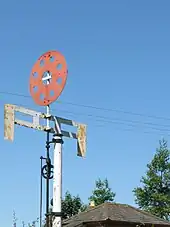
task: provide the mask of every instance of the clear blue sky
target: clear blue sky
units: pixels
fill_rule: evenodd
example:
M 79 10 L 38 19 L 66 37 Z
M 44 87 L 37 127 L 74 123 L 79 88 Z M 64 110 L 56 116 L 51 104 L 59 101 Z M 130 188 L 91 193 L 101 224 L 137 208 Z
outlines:
M 69 70 L 69 75 L 66 87 L 60 98 L 61 103 L 53 103 L 53 112 L 57 115 L 80 121 L 88 125 L 88 146 L 86 160 L 76 157 L 76 141 L 65 140 L 64 148 L 63 175 L 63 191 L 69 190 L 73 195 L 79 194 L 85 203 L 91 194 L 95 180 L 99 177 L 103 178 L 107 177 L 112 188 L 116 193 L 116 202 L 135 205 L 132 189 L 140 184 L 140 179 L 146 170 L 146 164 L 152 159 L 159 140 L 163 136 L 168 139 L 170 120 L 164 119 L 148 118 L 147 115 L 170 117 L 169 91 L 170 83 L 170 16 L 169 12 L 170 4 L 168 0 L 161 1 L 155 0 L 146 1 L 122 0 L 92 1 L 88 0 L 84 1 L 32 1 L 7 1 L 1 1 L 0 14 L 0 52 L 1 80 L 0 91 L 29 95 L 28 84 L 30 71 L 34 63 L 41 54 L 52 49 L 60 51 L 66 58 Z M 12 223 L 12 211 L 15 210 L 20 221 L 31 221 L 39 215 L 39 157 L 45 153 L 45 135 L 40 132 L 17 127 L 15 132 L 15 141 L 11 143 L 3 140 L 3 104 L 8 103 L 17 104 L 43 111 L 43 109 L 35 105 L 31 99 L 12 95 L 0 94 L 0 125 L 1 163 L 0 168 L 1 178 L 0 201 L 1 205 L 0 222 L 1 226 L 10 227 Z M 75 105 L 69 105 L 68 102 L 79 104 L 101 107 L 101 109 L 87 108 Z M 119 112 L 114 110 L 130 112 L 130 114 Z M 114 111 L 107 111 L 102 108 L 109 108 Z M 135 115 L 131 113 L 138 113 L 145 116 Z M 106 120 L 97 117 L 102 115 Z M 94 117 L 87 117 L 90 113 Z

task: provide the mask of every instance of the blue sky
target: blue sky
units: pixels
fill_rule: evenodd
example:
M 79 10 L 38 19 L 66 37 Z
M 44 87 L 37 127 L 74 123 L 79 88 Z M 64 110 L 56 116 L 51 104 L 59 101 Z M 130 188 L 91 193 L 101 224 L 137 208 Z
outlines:
M 56 115 L 69 118 L 88 124 L 88 146 L 86 160 L 76 157 L 76 142 L 65 138 L 63 168 L 63 192 L 68 190 L 74 195 L 79 194 L 85 204 L 94 187 L 95 180 L 99 177 L 103 179 L 107 177 L 112 188 L 116 193 L 116 202 L 135 205 L 132 189 L 140 184 L 140 179 L 146 170 L 146 164 L 152 159 L 159 140 L 163 137 L 169 139 L 170 114 L 169 95 L 170 73 L 170 16 L 169 12 L 170 2 L 166 0 L 162 1 L 154 0 L 147 1 L 123 0 L 115 1 L 111 0 L 103 1 L 90 0 L 82 1 L 75 0 L 71 1 L 9 1 L 1 1 L 0 14 L 0 63 L 1 67 L 0 104 L 0 125 L 1 163 L 0 167 L 1 177 L 1 188 L 0 192 L 1 212 L 0 216 L 1 226 L 12 226 L 12 212 L 14 208 L 20 223 L 23 219 L 26 223 L 36 218 L 39 213 L 39 157 L 45 153 L 45 133 L 17 127 L 15 131 L 15 139 L 13 143 L 3 140 L 3 105 L 7 103 L 16 104 L 43 111 L 44 109 L 35 105 L 32 99 L 14 95 L 8 95 L 2 92 L 8 92 L 29 95 L 28 85 L 30 72 L 34 63 L 41 54 L 51 49 L 60 51 L 66 57 L 69 73 L 66 87 L 59 99 L 61 103 L 56 102 L 52 105 L 53 111 Z M 100 108 L 83 107 L 78 104 Z M 155 118 L 161 115 L 164 119 Z M 105 109 L 113 109 L 109 111 Z

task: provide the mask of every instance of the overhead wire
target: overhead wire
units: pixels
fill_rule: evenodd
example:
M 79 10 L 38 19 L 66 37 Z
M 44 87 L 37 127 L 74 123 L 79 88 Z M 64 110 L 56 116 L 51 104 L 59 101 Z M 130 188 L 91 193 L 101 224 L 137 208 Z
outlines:
M 79 104 L 75 103 L 62 101 L 63 102 L 59 101 L 59 103 L 65 104 L 69 105 L 82 107 L 86 108 L 90 108 L 93 109 L 106 111 L 110 112 L 114 112 L 126 114 L 131 115 L 143 117 L 152 118 L 162 120 L 166 120 L 170 121 L 170 118 L 163 117 L 161 116 L 149 115 L 138 113 L 136 113 L 128 111 L 120 110 L 116 109 L 112 109 L 101 107 L 94 106 L 90 105 Z
M 137 124 L 141 124 L 153 126 L 164 127 L 169 127 L 170 129 L 170 125 L 158 124 L 150 122 L 145 122 L 134 120 L 129 120 L 125 119 L 115 118 L 112 117 L 112 118 L 99 115 L 89 114 L 77 112 L 69 111 L 61 109 L 59 109 L 61 112 L 70 113 L 77 115 L 79 115 L 86 116 L 92 118 L 90 117 L 98 118 L 103 120 L 107 120 L 109 122 L 114 121 L 118 121 L 122 122 L 122 121 L 124 122 Z M 57 111 L 56 107 L 51 109 Z
M 112 125 L 116 125 L 120 126 L 119 122 L 115 122 L 103 121 L 97 121 L 104 124 L 94 124 L 94 120 L 92 119 L 89 120 L 93 120 L 90 125 L 96 128 L 104 128 L 106 127 L 106 123 L 111 123 Z M 154 135 L 158 135 L 163 136 L 161 132 L 162 132 L 162 129 L 157 129 L 156 133 L 155 131 L 145 131 L 142 128 L 142 131 L 140 130 L 137 131 L 139 133 Z M 131 125 L 132 127 L 133 128 L 116 127 L 118 126 L 114 127 L 114 130 L 119 131 L 136 132 L 136 127 L 135 125 Z M 78 115 L 70 112 L 69 115 L 71 114 L 71 116 L 76 116 Z M 25 117 L 25 114 L 21 113 L 20 112 L 20 116 Z M 121 124 L 124 126 L 129 126 L 126 124 Z M 17 103 L 19 104 L 14 104 L 16 105 L 20 105 L 21 107 L 21 104 Z M 166 136 L 170 136 L 170 134 L 166 134 Z M 59 108 L 59 111 L 63 112 L 65 111 L 61 111 Z M 148 128 L 146 129 L 150 129 L 152 130 L 152 128 Z M 169 130 L 168 132 L 170 132 Z
M 157 131 L 158 132 L 170 132 L 170 129 L 167 128 L 168 127 L 170 128 L 170 125 L 158 124 L 150 122 L 145 122 L 133 120 L 128 120 L 117 118 L 113 118 L 97 115 L 82 113 L 74 112 L 61 109 L 51 108 L 52 111 L 59 111 L 64 113 L 71 114 L 75 116 L 83 116 L 91 118 L 94 118 L 93 121 L 103 123 L 103 125 L 94 125 L 97 127 L 104 127 L 106 123 L 110 124 L 121 125 L 130 127 L 134 127 L 133 128 L 141 125 L 141 124 L 145 125 L 145 128 Z M 31 98 L 30 96 L 17 93 L 5 92 L 0 91 L 0 94 L 10 95 L 15 96 L 27 98 Z M 129 129 L 121 129 L 124 131 L 133 131 L 133 129 Z M 149 127 L 152 126 L 164 127 L 163 129 L 161 128 Z M 142 132 L 151 134 L 154 132 L 146 132 L 142 131 Z M 161 117 L 157 117 L 160 119 L 165 119 L 167 118 Z M 79 106 L 81 106 L 78 104 L 74 104 Z M 99 108 L 102 109 L 104 108 Z M 141 115 L 144 116 L 146 115 Z M 169 120 L 170 120 L 170 119 L 166 119 Z M 82 106 L 84 106 L 83 104 Z M 147 114 L 146 116 L 148 116 Z
M 122 113 L 125 114 L 138 116 L 152 118 L 157 119 L 170 121 L 170 118 L 164 117 L 162 116 L 150 115 L 138 113 L 133 112 L 129 111 L 115 109 L 111 108 L 107 108 L 101 107 L 90 105 L 86 105 L 77 103 L 62 101 L 57 101 L 58 104 L 63 104 L 75 106 L 81 107 L 94 109 L 99 110 L 107 111 L 112 112 Z M 8 92 L 4 91 L 0 91 L 0 94 L 4 94 L 9 95 L 22 97 L 27 98 L 31 98 L 31 96 L 25 95 L 24 94 Z
M 131 124 L 127 124 L 123 122 L 105 121 L 107 120 L 98 120 L 90 119 L 97 122 L 104 123 L 103 125 L 94 125 L 94 121 L 93 123 L 93 126 L 97 127 L 101 127 L 102 128 L 106 126 L 106 122 L 108 124 L 118 125 L 133 127 L 131 128 L 120 128 L 116 127 L 116 129 L 114 126 L 114 130 L 125 131 L 135 132 L 136 130 L 133 129 L 137 129 L 136 125 Z M 152 132 L 140 130 L 140 132 L 138 129 L 138 132 L 147 133 L 145 134 L 150 134 L 161 135 L 162 137 L 162 133 L 156 133 L 159 132 L 168 132 L 170 133 L 170 130 L 168 129 L 164 129 L 149 127 L 146 128 L 149 129 L 157 131 L 157 132 L 152 131 Z M 77 114 L 73 113 L 70 111 L 69 115 L 70 114 L 73 116 L 78 116 Z M 58 110 L 60 111 L 64 113 L 66 112 L 64 111 Z M 166 134 L 168 136 L 170 136 L 170 134 Z M 68 114 L 68 111 L 67 112 Z

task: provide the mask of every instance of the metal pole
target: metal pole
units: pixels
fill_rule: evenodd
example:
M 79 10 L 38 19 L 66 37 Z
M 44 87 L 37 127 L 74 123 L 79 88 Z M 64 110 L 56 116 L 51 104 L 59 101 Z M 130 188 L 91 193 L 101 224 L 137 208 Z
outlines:
M 50 159 L 49 155 L 50 147 L 49 143 L 50 141 L 50 134 L 47 130 L 47 137 L 46 146 L 47 152 L 46 156 L 47 155 L 46 159 L 47 167 L 47 171 L 46 188 L 46 227 L 50 227 L 50 226 L 49 219 L 50 221 L 49 214 L 49 186 L 50 170 Z M 50 81 L 48 77 L 52 76 L 48 73 L 47 72 L 47 77 L 43 79 L 46 80 L 47 86 L 50 82 Z M 47 116 L 51 115 L 50 114 L 50 108 L 48 104 L 46 111 L 47 109 Z M 47 119 L 47 128 L 51 127 L 50 126 L 50 122 L 48 118 Z
M 40 160 L 41 160 L 40 169 L 41 173 L 40 171 L 40 224 L 39 222 L 40 225 L 38 226 L 42 227 L 42 182 L 43 178 L 42 173 L 42 162 L 43 158 L 41 155 Z
M 53 221 L 53 227 L 61 227 L 62 225 L 62 214 L 61 210 L 62 192 L 62 143 L 63 145 L 62 135 L 60 134 L 55 134 L 53 138 L 54 144 L 54 160 L 53 179 L 53 212 L 54 216 Z
M 50 164 L 49 151 L 50 147 L 49 142 L 49 132 L 47 132 L 47 139 L 46 144 L 47 154 L 46 161 L 47 167 L 47 171 L 46 186 L 46 227 L 49 227 L 49 181 L 50 173 L 49 162 Z

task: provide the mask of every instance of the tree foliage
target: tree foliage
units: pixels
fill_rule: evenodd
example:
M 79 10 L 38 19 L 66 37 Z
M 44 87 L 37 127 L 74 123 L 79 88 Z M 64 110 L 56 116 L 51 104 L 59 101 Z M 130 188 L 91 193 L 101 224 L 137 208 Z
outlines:
M 110 187 L 109 188 L 109 184 L 107 178 L 105 180 L 101 180 L 100 177 L 97 181 L 96 179 L 95 185 L 95 189 L 93 190 L 92 194 L 89 198 L 90 201 L 94 201 L 94 202 L 96 206 L 101 204 L 105 202 L 113 202 L 116 194 L 113 192 L 112 191 Z
M 88 208 L 88 205 L 83 204 L 83 203 L 79 196 L 72 196 L 70 192 L 68 190 L 65 194 L 64 198 L 62 200 L 62 209 L 63 219 L 66 219 L 71 217 L 72 216 L 84 211 Z M 103 181 L 99 178 L 95 183 L 95 188 L 92 193 L 92 194 L 89 199 L 90 201 L 94 201 L 96 206 L 108 201 L 114 201 L 115 195 L 115 193 L 113 193 L 110 187 L 107 179 L 103 180 Z M 36 221 L 34 222 L 31 223 L 33 224 L 28 224 L 28 227 L 32 227 L 36 226 Z M 46 227 L 46 223 L 44 221 L 43 227 Z M 53 200 L 52 198 L 51 205 L 53 205 Z M 52 207 L 51 206 L 50 211 L 52 211 Z M 23 227 L 25 226 L 24 222 L 23 224 Z M 49 222 L 52 222 L 52 218 L 51 221 Z
M 152 161 L 147 165 L 147 169 L 146 176 L 141 177 L 141 182 L 143 185 L 142 187 L 138 187 L 133 190 L 135 196 L 135 200 L 141 209 L 148 211 L 157 216 L 163 218 L 167 220 L 170 220 L 170 152 L 168 149 L 167 145 L 167 141 L 163 140 L 162 140 L 158 149 L 157 149 Z
M 72 196 L 68 191 L 65 193 L 65 197 L 62 201 L 62 207 L 63 219 L 65 219 L 77 214 L 78 213 L 84 210 L 85 208 L 85 206 L 78 195 L 76 196 Z

